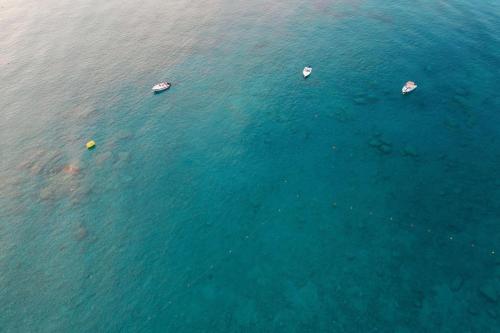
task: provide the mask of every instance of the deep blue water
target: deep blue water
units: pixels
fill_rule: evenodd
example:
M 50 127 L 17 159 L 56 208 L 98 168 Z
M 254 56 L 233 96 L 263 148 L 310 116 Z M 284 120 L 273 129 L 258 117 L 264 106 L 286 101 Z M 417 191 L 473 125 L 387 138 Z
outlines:
M 6 0 L 0 3 L 0 242 L 0 332 L 498 332 L 500 325 L 500 118 L 500 1 L 433 0 L 393 1 L 372 0 L 258 1 L 115 1 Z M 163 94 L 151 95 L 150 86 L 161 80 L 171 80 L 173 87 Z M 402 97 L 400 89 L 407 80 L 417 81 L 418 90 Z M 300 76 L 303 66 L 311 64 L 314 72 L 306 81 Z M 87 151 L 84 144 L 92 138 L 98 143 L 95 150 Z

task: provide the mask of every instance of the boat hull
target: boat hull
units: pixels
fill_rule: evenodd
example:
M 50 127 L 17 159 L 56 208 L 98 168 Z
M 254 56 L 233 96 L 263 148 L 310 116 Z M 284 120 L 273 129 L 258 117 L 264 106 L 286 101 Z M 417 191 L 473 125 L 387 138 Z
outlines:
M 158 84 L 152 87 L 152 91 L 155 93 L 156 93 L 168 90 L 171 86 L 170 82 L 165 85 L 166 84 Z
M 160 92 L 168 90 L 170 88 L 153 88 L 152 91 L 155 92 Z
M 402 94 L 407 94 L 413 91 L 417 88 L 417 85 L 416 85 L 412 87 L 408 87 L 404 86 L 402 89 Z
M 308 67 L 304 68 L 303 73 L 303 77 L 306 78 L 310 76 L 312 72 L 312 68 L 306 68 Z

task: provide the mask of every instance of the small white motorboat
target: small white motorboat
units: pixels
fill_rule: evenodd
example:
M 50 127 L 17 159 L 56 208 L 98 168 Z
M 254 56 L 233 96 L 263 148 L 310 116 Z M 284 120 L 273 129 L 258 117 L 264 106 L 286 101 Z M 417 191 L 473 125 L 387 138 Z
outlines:
M 304 78 L 307 78 L 312 72 L 312 67 L 308 66 L 306 66 L 303 70 L 303 74 Z
M 152 87 L 152 91 L 155 92 L 160 92 L 166 90 L 170 88 L 171 84 L 167 82 L 160 82 Z
M 416 89 L 417 87 L 417 86 L 414 81 L 409 81 L 403 86 L 402 91 L 403 92 L 401 93 L 406 94 Z

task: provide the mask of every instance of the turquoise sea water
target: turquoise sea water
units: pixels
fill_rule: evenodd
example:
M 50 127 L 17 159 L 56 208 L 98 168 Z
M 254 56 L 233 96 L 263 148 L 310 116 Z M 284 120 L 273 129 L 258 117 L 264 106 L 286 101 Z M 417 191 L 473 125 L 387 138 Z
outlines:
M 3 0 L 0 4 L 0 287 L 0 332 L 499 332 L 500 313 L 500 99 L 497 82 L 500 76 L 500 1 L 472 1 L 292 0 L 118 1 Z M 169 91 L 154 96 L 150 86 L 164 79 L 174 83 Z M 412 95 L 402 96 L 400 90 L 406 80 L 415 80 L 419 87 Z M 301 76 L 302 68 L 310 63 L 314 73 L 305 81 Z M 83 145 L 90 139 L 97 141 L 97 148 L 88 152 Z

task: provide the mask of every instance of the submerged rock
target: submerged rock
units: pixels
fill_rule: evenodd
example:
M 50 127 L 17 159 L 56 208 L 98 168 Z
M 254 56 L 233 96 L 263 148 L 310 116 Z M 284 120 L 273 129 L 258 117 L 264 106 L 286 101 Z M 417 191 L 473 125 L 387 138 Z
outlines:
M 455 93 L 460 96 L 467 96 L 469 95 L 469 91 L 466 89 L 462 87 L 458 87 L 455 89 Z
M 468 101 L 464 96 L 458 95 L 456 95 L 452 97 L 452 103 L 464 110 L 466 110 L 470 107 L 468 105 Z
M 133 133 L 128 131 L 120 131 L 114 138 L 114 140 L 118 141 L 122 141 L 129 140 L 132 138 L 133 138 Z
M 86 119 L 91 119 L 96 117 L 99 111 L 94 108 L 88 107 L 79 107 L 72 110 L 73 111 L 67 114 L 72 116 L 70 117 L 75 117 L 83 120 Z
M 56 193 L 55 189 L 53 187 L 49 186 L 47 186 L 42 189 L 39 194 L 40 199 L 45 201 L 46 200 L 51 200 L 55 199 Z
M 377 148 L 383 144 L 383 142 L 376 137 L 374 138 L 373 138 L 369 141 L 369 145 L 373 147 L 377 147 Z
M 380 153 L 385 154 L 390 154 L 392 151 L 392 144 L 387 141 L 383 139 L 380 133 L 376 133 L 368 143 L 371 147 L 376 148 Z
M 341 110 L 336 111 L 334 114 L 336 119 L 341 122 L 347 122 L 353 120 L 354 116 L 352 113 L 352 111 L 347 110 L 343 108 L 341 108 Z
M 422 309 L 423 303 L 423 302 L 421 298 L 419 297 L 420 298 L 415 298 L 413 302 L 413 304 L 415 307 L 420 309 L 421 307 Z
M 490 302 L 497 302 L 498 298 L 498 292 L 496 287 L 492 280 L 479 288 L 479 293 Z
M 70 175 L 75 175 L 79 174 L 80 170 L 81 169 L 74 165 L 67 165 L 62 169 L 63 173 Z
M 457 129 L 459 127 L 459 123 L 455 120 L 451 118 L 447 118 L 444 122 L 445 126 L 449 128 L 450 129 Z
M 42 163 L 35 163 L 31 166 L 30 166 L 29 170 L 32 175 L 40 175 L 42 173 L 43 167 L 41 164 Z
M 95 160 L 97 165 L 101 165 L 105 163 L 107 161 L 112 157 L 112 153 L 108 151 L 109 152 L 105 152 L 98 155 Z
M 389 144 L 385 144 L 385 143 L 378 147 L 378 149 L 379 151 L 384 154 L 390 154 L 392 152 L 392 148 Z
M 372 147 L 377 149 L 380 153 L 385 154 L 390 154 L 392 151 L 392 144 L 385 139 L 383 137 L 381 133 L 380 132 L 376 132 L 372 137 L 368 143 Z
M 461 276 L 456 276 L 451 283 L 450 288 L 451 290 L 455 292 L 460 290 L 463 284 L 463 280 Z
M 42 164 L 42 168 L 41 172 L 44 174 L 53 174 L 57 173 L 60 167 L 60 163 L 63 157 L 62 153 L 58 151 L 54 151 L 50 152 L 47 152 L 47 153 L 44 158 L 40 161 Z
M 367 99 L 365 97 L 359 96 L 360 97 L 355 97 L 353 100 L 355 104 L 360 105 L 368 104 L 367 103 Z
M 346 257 L 349 261 L 352 261 L 356 259 L 356 255 L 353 253 L 348 253 L 347 252 Z
M 80 241 L 84 239 L 88 236 L 88 232 L 86 228 L 82 227 L 80 227 L 77 232 L 76 237 L 77 240 Z
M 498 316 L 497 311 L 496 313 L 495 309 L 488 309 L 487 313 L 491 318 L 496 319 Z
M 402 153 L 404 156 L 413 157 L 418 157 L 418 155 L 414 147 L 410 146 L 405 146 L 403 149 Z
M 478 315 L 479 312 L 477 306 L 476 306 L 473 304 L 469 304 L 467 308 L 468 313 L 474 316 Z
M 366 99 L 366 100 L 369 104 L 373 104 L 377 102 L 378 101 L 378 97 L 374 95 L 368 95 Z
M 126 162 L 130 160 L 130 153 L 128 152 L 119 152 L 118 155 L 118 160 Z

